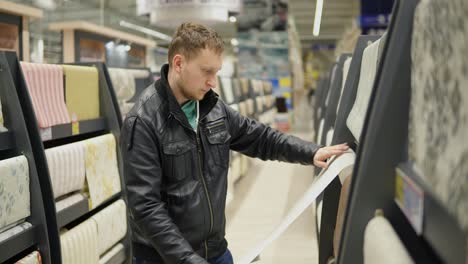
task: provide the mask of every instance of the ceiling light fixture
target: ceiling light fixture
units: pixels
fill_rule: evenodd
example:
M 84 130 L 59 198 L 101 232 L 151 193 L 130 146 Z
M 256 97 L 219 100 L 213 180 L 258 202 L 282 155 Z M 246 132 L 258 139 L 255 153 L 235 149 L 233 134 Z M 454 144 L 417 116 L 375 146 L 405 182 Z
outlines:
M 233 23 L 237 22 L 237 18 L 234 16 L 230 16 L 229 19 L 230 22 Z
M 314 36 L 318 36 L 320 32 L 320 27 L 322 15 L 323 4 L 323 0 L 317 0 L 316 5 L 315 16 L 313 30 L 313 34 Z
M 169 42 L 172 40 L 172 37 L 163 33 L 141 26 L 137 25 L 121 20 L 119 24 L 120 26 L 132 29 L 146 34 L 166 41 Z
M 239 45 L 239 41 L 235 38 L 232 38 L 231 41 L 231 45 L 234 46 L 238 46 Z

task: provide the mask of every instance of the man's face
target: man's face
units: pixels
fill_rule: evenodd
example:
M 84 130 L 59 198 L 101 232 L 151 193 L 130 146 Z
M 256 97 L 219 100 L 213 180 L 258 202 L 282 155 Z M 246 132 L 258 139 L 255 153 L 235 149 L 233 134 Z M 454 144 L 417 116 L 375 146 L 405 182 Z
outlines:
M 189 60 L 185 59 L 181 64 L 181 69 L 179 74 L 180 78 L 179 86 L 184 97 L 191 100 L 202 100 L 208 91 L 216 86 L 216 74 L 221 69 L 222 63 L 222 55 L 215 52 L 209 49 L 203 49 L 196 55 Z

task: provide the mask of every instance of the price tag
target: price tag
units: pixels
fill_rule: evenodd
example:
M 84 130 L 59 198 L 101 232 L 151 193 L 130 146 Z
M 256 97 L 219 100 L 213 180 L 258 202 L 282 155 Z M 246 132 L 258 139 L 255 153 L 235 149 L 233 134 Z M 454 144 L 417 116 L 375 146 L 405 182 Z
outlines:
M 72 125 L 72 135 L 76 135 L 80 133 L 79 124 L 79 122 L 73 122 Z
M 52 128 L 50 127 L 46 128 L 41 128 L 40 130 L 40 134 L 42 141 L 44 141 L 51 140 L 52 138 Z
M 397 204 L 403 212 L 415 230 L 418 235 L 422 234 L 423 227 L 424 207 L 424 193 L 422 189 L 409 177 L 405 171 L 400 168 L 396 168 L 395 195 L 395 200 Z

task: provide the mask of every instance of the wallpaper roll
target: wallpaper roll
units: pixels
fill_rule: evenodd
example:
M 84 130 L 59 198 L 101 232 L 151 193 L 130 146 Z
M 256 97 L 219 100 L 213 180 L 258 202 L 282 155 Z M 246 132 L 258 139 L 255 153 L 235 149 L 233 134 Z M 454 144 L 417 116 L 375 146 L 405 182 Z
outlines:
M 24 156 L 19 156 L 0 161 L 0 202 L 1 200 L 0 209 L 0 232 L 1 232 L 7 229 L 13 224 L 24 219 L 30 215 L 30 187 L 29 168 L 27 158 Z
M 232 79 L 227 77 L 221 77 L 221 83 L 224 97 L 224 101 L 228 104 L 233 104 L 235 99 L 234 96 L 232 84 Z
M 348 116 L 346 124 L 354 136 L 357 141 L 359 141 L 369 103 L 370 98 L 373 88 L 377 70 L 378 62 L 378 56 L 379 46 L 381 42 L 381 38 L 370 45 L 364 50 L 361 64 L 360 75 L 356 98 L 353 107 Z
M 57 201 L 55 207 L 56 207 L 56 211 L 59 212 L 65 209 L 82 201 L 86 199 L 86 197 L 81 193 L 78 193 L 71 195 L 62 199 L 59 201 Z
M 125 249 L 123 244 L 119 243 L 110 250 L 99 260 L 99 264 L 106 264 L 115 256 L 121 252 L 125 250 Z
M 109 68 L 109 72 L 114 90 L 116 94 L 118 101 L 124 103 L 126 102 L 134 96 L 136 90 L 136 86 L 134 74 L 130 70 L 114 68 Z
M 267 87 L 266 89 L 267 84 L 264 84 L 264 82 L 260 80 L 257 80 L 257 84 L 259 92 L 259 93 L 263 95 L 267 93 Z
M 265 93 L 268 94 L 272 93 L 272 83 L 269 81 L 263 81 L 263 85 Z
M 4 132 L 7 131 L 6 127 L 4 125 L 4 121 L 2 108 L 1 101 L 0 104 L 0 132 Z
M 249 96 L 249 80 L 244 78 L 241 78 L 240 81 L 242 90 L 242 94 L 245 96 Z
M 89 139 L 84 141 L 85 145 L 85 158 L 86 178 L 90 195 L 90 208 L 94 208 L 115 194 L 121 191 L 121 186 L 116 153 L 116 142 L 114 137 L 111 133 L 105 135 Z
M 231 107 L 231 108 L 238 112 L 239 112 L 239 105 L 237 104 L 233 104 L 229 106 Z
M 465 57 L 468 52 L 468 18 L 467 14 L 468 6 L 466 0 L 437 1 L 428 0 L 420 2 L 416 9 L 413 30 L 411 54 L 412 63 L 411 74 L 411 95 L 409 129 L 409 155 L 424 176 L 423 178 L 432 189 L 436 196 L 454 217 L 468 235 L 468 145 L 465 140 L 468 133 L 468 90 L 466 86 L 468 82 L 468 62 Z
M 126 205 L 123 200 L 118 200 L 90 218 L 95 221 L 97 225 L 98 233 L 98 243 L 99 247 L 98 250 L 99 256 L 103 254 L 108 250 L 115 244 L 124 237 L 127 232 L 127 224 Z
M 42 264 L 42 260 L 41 255 L 39 252 L 40 251 L 34 251 L 25 257 L 15 263 L 16 264 Z
M 97 225 L 94 220 L 89 219 L 67 231 L 60 236 L 62 260 L 62 264 L 73 264 L 94 263 L 98 263 L 99 259 L 99 255 L 98 251 L 99 247 L 98 240 L 98 230 Z
M 246 116 L 248 115 L 248 111 L 246 102 L 244 101 L 242 102 L 240 102 L 239 105 L 239 111 L 241 115 Z
M 21 66 L 29 93 L 31 98 L 36 117 L 40 128 L 45 128 L 60 124 L 70 123 L 71 121 L 65 102 L 63 82 L 63 72 L 62 67 L 55 65 L 21 62 Z
M 344 91 L 347 78 L 350 66 L 351 60 L 352 62 L 352 57 L 348 57 L 345 61 L 343 67 L 343 71 L 342 86 L 341 93 L 338 102 L 336 113 L 338 114 L 340 107 L 341 99 Z
M 333 137 L 334 135 L 334 130 L 333 128 L 331 129 L 327 132 L 326 139 L 326 146 L 331 146 Z
M 352 175 L 350 173 L 344 180 L 342 184 L 341 192 L 340 193 L 339 204 L 337 212 L 336 224 L 334 233 L 333 244 L 333 248 L 335 257 L 338 256 L 338 255 L 342 233 L 343 226 L 344 222 L 344 218 L 346 210 L 349 194 L 350 184 L 352 179 Z
M 318 232 L 320 233 L 321 224 L 321 220 L 323 204 L 323 200 L 320 200 L 318 204 L 316 210 L 317 208 L 317 220 Z
M 319 128 L 317 132 L 318 133 L 317 140 L 317 144 L 321 144 L 323 135 L 322 135 L 323 133 L 324 121 L 323 117 L 320 121 L 319 126 Z
M 414 263 L 391 224 L 384 216 L 377 216 L 370 220 L 366 227 L 364 234 L 364 264 L 372 264 L 376 263 L 383 264 L 410 264 Z
M 63 145 L 45 150 L 51 181 L 55 198 L 65 195 L 74 191 L 83 190 L 85 179 L 85 146 L 83 141 L 79 142 Z
M 232 81 L 232 87 L 233 93 L 235 100 L 243 100 L 243 97 L 242 90 L 240 82 L 238 78 L 234 78 Z
M 273 95 L 269 95 L 268 98 L 269 103 L 268 107 L 270 108 L 274 106 L 275 104 L 275 96 Z
M 10 228 L 2 232 L 0 232 L 0 243 L 1 243 L 14 236 L 30 228 L 32 228 L 32 224 L 28 222 L 24 222 L 16 226 Z
M 263 111 L 264 106 L 264 102 L 263 97 L 257 96 L 255 100 L 256 100 L 257 112 L 258 113 L 262 113 Z
M 247 107 L 247 111 L 249 115 L 250 115 L 254 114 L 255 110 L 254 105 L 254 100 L 252 99 L 247 99 L 246 101 Z
M 66 104 L 71 120 L 85 120 L 98 118 L 100 114 L 99 87 L 99 77 L 97 68 L 92 67 L 69 65 L 62 65 L 65 76 Z

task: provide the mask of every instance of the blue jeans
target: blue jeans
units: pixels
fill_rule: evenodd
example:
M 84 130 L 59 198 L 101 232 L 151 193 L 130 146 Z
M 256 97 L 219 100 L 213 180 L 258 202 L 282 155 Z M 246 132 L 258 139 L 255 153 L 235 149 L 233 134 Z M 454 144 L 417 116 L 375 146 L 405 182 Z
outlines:
M 227 249 L 221 256 L 214 258 L 207 259 L 210 264 L 233 264 L 233 258 L 230 251 Z M 133 260 L 133 264 L 157 264 L 151 262 L 139 259 L 138 259 L 134 257 Z
M 233 264 L 233 258 L 228 248 L 222 255 L 216 258 L 212 258 L 207 261 L 211 264 Z

